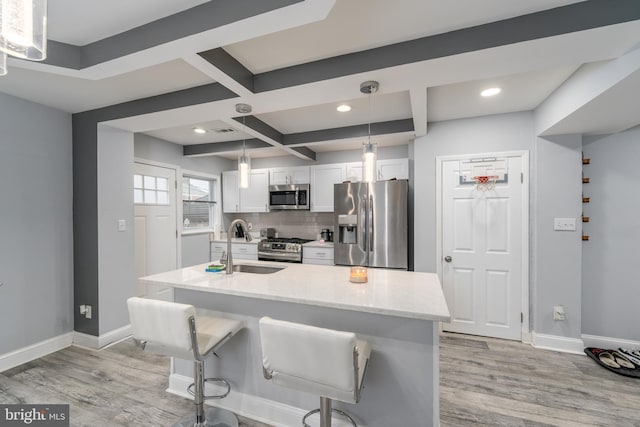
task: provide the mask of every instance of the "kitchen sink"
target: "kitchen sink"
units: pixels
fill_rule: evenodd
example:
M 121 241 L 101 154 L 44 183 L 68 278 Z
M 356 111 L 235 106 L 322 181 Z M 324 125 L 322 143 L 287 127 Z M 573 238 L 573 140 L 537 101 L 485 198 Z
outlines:
M 252 273 L 257 274 L 272 274 L 284 269 L 284 267 L 273 267 L 269 266 L 249 265 L 239 264 L 233 266 L 233 271 L 236 272 Z

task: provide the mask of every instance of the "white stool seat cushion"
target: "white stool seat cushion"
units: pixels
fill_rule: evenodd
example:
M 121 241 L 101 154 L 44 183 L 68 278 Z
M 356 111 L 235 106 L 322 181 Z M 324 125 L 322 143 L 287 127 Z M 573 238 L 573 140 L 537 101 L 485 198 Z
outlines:
M 243 322 L 238 320 L 216 317 L 199 314 L 196 317 L 196 326 L 198 346 L 201 354 L 207 353 L 222 341 L 228 334 L 234 335 L 243 328 Z
M 370 354 L 370 347 L 365 341 L 357 340 L 355 333 L 332 330 L 277 320 L 266 317 L 260 320 L 260 332 L 264 367 L 271 375 L 274 383 L 291 388 L 329 398 L 351 403 L 355 403 L 355 389 L 360 386 L 364 373 L 364 368 Z M 358 350 L 358 361 L 359 373 L 358 384 L 356 384 L 353 356 L 353 352 L 356 345 Z
M 189 326 L 189 317 L 195 317 L 196 333 L 199 351 L 202 356 L 212 349 L 229 334 L 233 335 L 243 327 L 242 321 L 197 314 L 193 305 L 191 305 L 143 298 L 133 297 L 127 300 L 132 330 L 133 338 L 146 342 L 145 350 L 155 353 L 190 360 L 194 359 Z

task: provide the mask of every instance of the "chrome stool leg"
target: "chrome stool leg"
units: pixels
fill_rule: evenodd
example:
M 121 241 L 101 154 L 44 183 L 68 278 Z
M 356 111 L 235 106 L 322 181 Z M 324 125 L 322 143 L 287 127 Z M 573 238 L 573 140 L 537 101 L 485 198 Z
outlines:
M 194 396 L 195 413 L 175 423 L 172 427 L 238 427 L 238 421 L 236 416 L 230 411 L 219 408 L 204 407 L 204 400 L 208 398 L 223 398 L 229 394 L 230 386 L 226 380 L 222 379 L 212 378 L 208 380 L 221 382 L 227 386 L 227 390 L 223 395 L 204 396 L 204 385 L 207 380 L 204 379 L 204 364 L 201 360 L 194 363 L 194 383 L 187 388 L 188 392 Z
M 332 403 L 331 399 L 324 397 L 320 397 L 320 409 L 315 409 L 307 413 L 303 418 L 302 423 L 304 427 L 312 427 L 305 422 L 311 416 L 317 413 L 321 414 L 320 415 L 320 427 L 331 427 L 332 423 L 332 413 L 336 413 L 342 416 L 348 420 L 354 427 L 357 427 L 357 425 L 351 416 L 345 412 L 338 409 L 332 408 Z

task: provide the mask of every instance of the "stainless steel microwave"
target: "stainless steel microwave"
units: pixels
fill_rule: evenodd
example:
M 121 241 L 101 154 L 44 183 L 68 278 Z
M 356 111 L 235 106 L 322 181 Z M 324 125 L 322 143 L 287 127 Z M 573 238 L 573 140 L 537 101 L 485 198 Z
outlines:
M 269 185 L 269 206 L 270 210 L 310 210 L 310 184 L 290 184 L 288 185 Z

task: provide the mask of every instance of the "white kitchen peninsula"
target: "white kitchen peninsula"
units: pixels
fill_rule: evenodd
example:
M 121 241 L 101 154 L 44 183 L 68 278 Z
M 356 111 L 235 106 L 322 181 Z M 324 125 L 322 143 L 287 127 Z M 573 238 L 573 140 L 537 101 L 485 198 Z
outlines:
M 276 386 L 262 378 L 260 342 L 258 331 L 258 318 L 265 316 L 322 327 L 355 332 L 371 343 L 372 353 L 361 400 L 356 406 L 335 401 L 334 406 L 350 412 L 360 427 L 417 426 L 439 426 L 438 381 L 439 377 L 438 322 L 451 320 L 438 278 L 435 274 L 379 269 L 368 269 L 368 283 L 358 284 L 349 282 L 349 267 L 264 262 L 242 261 L 236 264 L 275 266 L 283 269 L 273 274 L 235 273 L 231 275 L 205 272 L 205 264 L 140 278 L 141 283 L 174 287 L 176 302 L 187 303 L 230 317 L 245 320 L 246 328 L 223 347 L 217 357 L 207 361 L 205 372 L 208 376 L 222 375 L 232 383 L 232 392 L 227 398 L 208 402 L 261 421 L 280 426 L 297 426 L 305 412 L 318 406 L 319 397 Z M 192 376 L 193 363 L 181 360 L 173 360 L 169 391 L 182 395 Z

